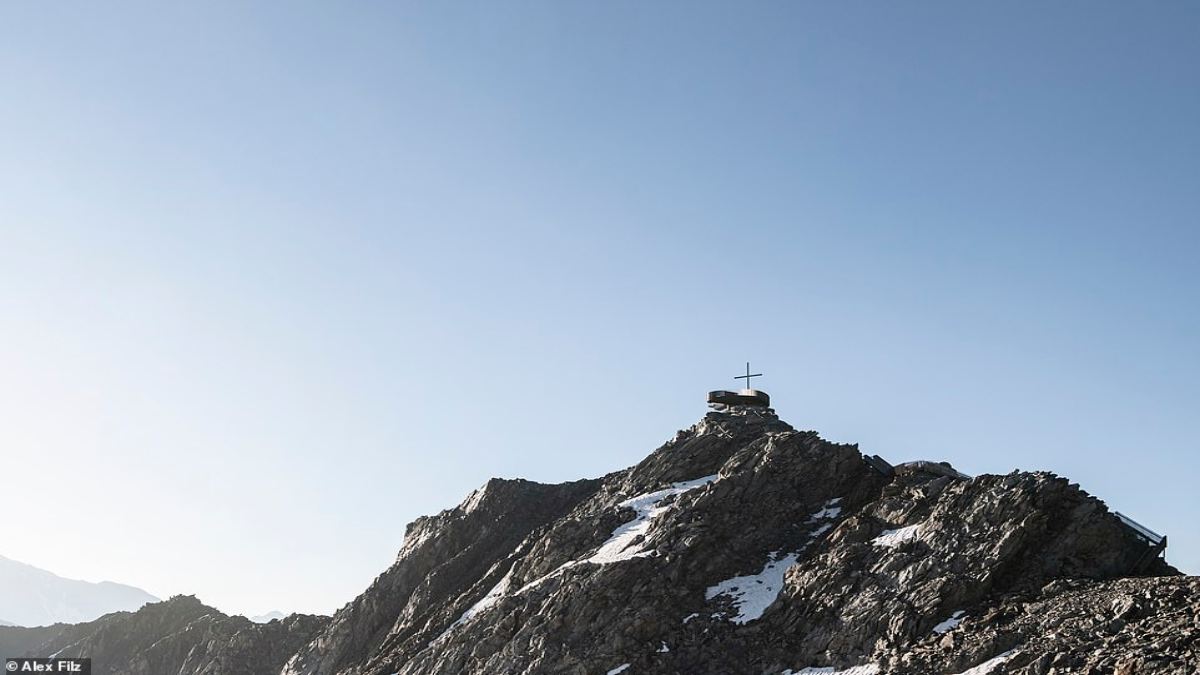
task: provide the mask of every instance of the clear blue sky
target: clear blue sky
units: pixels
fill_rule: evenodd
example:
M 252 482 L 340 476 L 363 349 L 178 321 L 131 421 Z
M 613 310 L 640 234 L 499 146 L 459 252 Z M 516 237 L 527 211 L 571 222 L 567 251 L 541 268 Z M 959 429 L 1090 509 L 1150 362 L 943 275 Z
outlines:
M 1198 423 L 1200 319 L 1200 6 L 1193 3 L 724 3 L 13 3 L 0 4 L 0 444 L 5 488 L 0 553 L 70 576 L 131 582 L 160 595 L 189 591 L 227 611 L 332 610 L 358 593 L 397 553 L 406 521 L 451 506 L 492 475 L 560 482 L 628 467 L 704 413 L 703 398 L 753 360 L 785 420 L 890 459 L 944 458 L 970 473 L 1046 468 L 1069 476 L 1114 507 L 1171 536 L 1169 560 L 1200 572 Z

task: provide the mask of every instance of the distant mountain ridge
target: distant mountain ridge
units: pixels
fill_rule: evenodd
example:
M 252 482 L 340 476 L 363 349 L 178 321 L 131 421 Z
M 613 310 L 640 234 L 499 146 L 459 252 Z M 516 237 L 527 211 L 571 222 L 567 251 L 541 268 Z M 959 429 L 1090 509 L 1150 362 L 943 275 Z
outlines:
M 268 623 L 274 620 L 284 619 L 287 615 L 282 612 L 276 610 L 262 614 L 248 617 L 253 623 Z
M 97 583 L 68 579 L 24 563 L 0 556 L 0 616 L 11 625 L 24 626 L 43 626 L 58 623 L 78 623 L 90 621 L 111 612 L 136 610 L 147 603 L 159 601 L 156 597 L 141 589 L 128 585 L 105 581 Z

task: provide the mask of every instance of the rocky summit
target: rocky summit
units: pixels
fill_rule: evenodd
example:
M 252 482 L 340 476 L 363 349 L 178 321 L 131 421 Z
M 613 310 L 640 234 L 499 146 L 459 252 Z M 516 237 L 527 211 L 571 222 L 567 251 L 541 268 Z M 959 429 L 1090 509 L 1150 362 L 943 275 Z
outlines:
M 785 424 L 767 408 L 734 405 L 708 414 L 633 467 L 596 479 L 549 486 L 521 480 L 491 480 L 457 507 L 409 524 L 398 558 L 366 591 L 330 618 L 295 616 L 261 625 L 222 614 L 184 597 L 84 624 L 33 629 L 0 628 L 0 646 L 7 656 L 53 652 L 94 657 L 97 673 L 242 675 L 683 674 L 931 675 L 1156 673 L 1190 675 L 1200 672 L 1200 579 L 1181 575 L 1163 561 L 1147 539 L 1072 482 L 1044 471 L 965 477 L 944 464 L 922 463 L 898 467 Z

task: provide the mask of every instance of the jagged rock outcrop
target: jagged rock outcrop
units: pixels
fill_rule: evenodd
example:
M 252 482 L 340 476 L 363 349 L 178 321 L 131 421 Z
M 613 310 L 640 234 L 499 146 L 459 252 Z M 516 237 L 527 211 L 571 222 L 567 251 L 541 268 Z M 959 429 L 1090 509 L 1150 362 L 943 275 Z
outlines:
M 489 571 L 511 555 L 514 549 L 527 535 L 558 519 L 596 491 L 601 481 L 586 480 L 556 485 L 541 484 L 529 481 L 492 479 L 459 506 L 432 517 L 421 517 L 407 527 L 404 546 L 395 564 L 376 579 L 368 590 L 335 614 L 328 627 L 290 661 L 284 671 L 290 675 L 313 675 L 353 669 L 369 654 L 409 650 L 432 639 L 454 619 L 446 605 L 446 599 L 457 597 L 488 577 Z
M 962 671 L 970 665 L 983 662 L 998 654 L 1009 654 L 995 671 L 1020 675 L 1047 675 L 1051 673 L 1073 673 L 1125 675 L 1157 674 L 1192 675 L 1200 671 L 1200 578 L 1176 575 L 1156 578 L 1121 579 L 1107 582 L 1056 580 L 1039 589 L 1011 594 L 976 607 L 938 632 L 934 632 L 906 652 L 889 660 L 893 672 L 933 673 Z
M 764 408 L 736 407 L 710 413 L 635 466 L 595 480 L 553 485 L 494 479 L 457 507 L 412 523 L 395 564 L 331 619 L 256 633 L 195 608 L 151 620 L 166 639 L 126 645 L 120 632 L 63 630 L 53 646 L 84 640 L 64 653 L 126 654 L 127 672 L 227 675 L 541 675 L 645 674 L 716 675 L 950 675 L 1099 673 L 1193 675 L 1200 672 L 1200 579 L 1181 576 L 1097 499 L 1061 477 L 1039 472 L 969 477 L 928 462 L 891 474 L 880 462 L 866 462 L 856 446 L 830 443 L 813 432 L 795 430 Z
M 1065 480 L 1046 473 L 1015 473 L 1004 476 L 984 476 L 964 482 L 942 477 L 917 484 L 894 483 L 871 505 L 850 517 L 831 534 L 824 548 L 789 572 L 781 611 L 769 621 L 787 634 L 803 636 L 786 649 L 806 662 L 851 659 L 881 650 L 903 648 L 957 611 L 986 597 L 1036 588 L 1055 578 L 1105 579 L 1119 576 L 1131 570 L 1145 548 L 1102 504 Z M 880 537 L 885 530 L 893 540 L 880 545 Z
M 294 615 L 264 624 L 256 624 L 241 616 L 228 616 L 201 603 L 193 596 L 177 596 L 167 601 L 149 604 L 135 612 L 117 612 L 83 624 L 63 624 L 33 629 L 10 628 L 0 629 L 0 647 L 5 657 L 34 656 L 91 657 L 94 675 L 186 675 L 261 674 L 278 672 L 287 658 L 312 639 L 329 618 L 306 615 Z

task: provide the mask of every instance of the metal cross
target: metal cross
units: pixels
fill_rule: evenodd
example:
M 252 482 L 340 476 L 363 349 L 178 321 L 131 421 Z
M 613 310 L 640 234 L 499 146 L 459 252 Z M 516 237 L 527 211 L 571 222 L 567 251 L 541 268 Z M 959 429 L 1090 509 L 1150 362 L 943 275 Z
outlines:
M 751 374 L 750 369 L 750 362 L 746 362 L 746 375 L 735 376 L 734 379 L 746 379 L 745 389 L 752 389 L 751 382 L 751 378 L 761 376 L 763 375 L 761 373 L 755 374 Z

